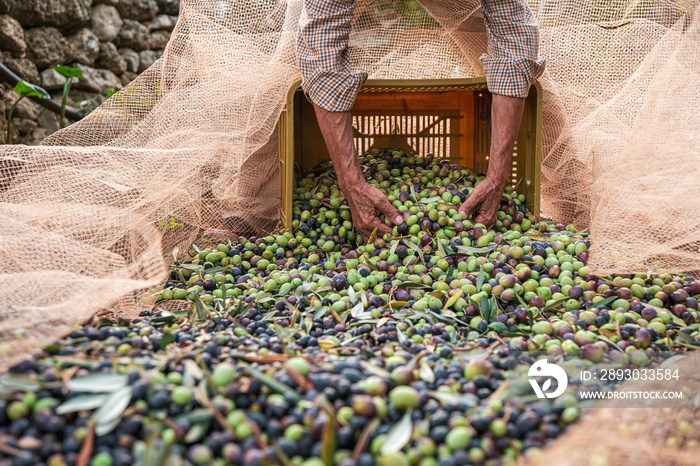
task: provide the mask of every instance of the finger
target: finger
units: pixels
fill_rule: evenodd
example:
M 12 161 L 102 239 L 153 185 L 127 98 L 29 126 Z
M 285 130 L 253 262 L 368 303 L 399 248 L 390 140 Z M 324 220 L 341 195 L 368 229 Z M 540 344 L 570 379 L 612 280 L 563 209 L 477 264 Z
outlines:
M 366 244 L 367 239 L 369 239 L 370 235 L 365 229 L 358 227 L 356 227 L 360 237 L 362 240 L 363 244 Z
M 388 199 L 383 194 L 379 201 L 377 206 L 382 213 L 386 216 L 386 218 L 392 220 L 390 221 L 396 225 L 403 223 L 403 218 L 396 208 L 392 205 Z
M 472 195 L 459 207 L 458 211 L 461 216 L 466 220 L 475 210 L 478 206 L 480 202 L 476 196 Z
M 494 212 L 484 211 L 477 216 L 475 220 L 475 224 L 480 223 L 484 225 L 488 228 L 492 227 L 495 224 L 497 216 L 492 214 Z
M 387 234 L 391 235 L 392 233 L 392 229 L 380 221 L 378 219 L 374 227 L 377 227 L 378 231 L 378 237 L 385 235 L 383 234 Z

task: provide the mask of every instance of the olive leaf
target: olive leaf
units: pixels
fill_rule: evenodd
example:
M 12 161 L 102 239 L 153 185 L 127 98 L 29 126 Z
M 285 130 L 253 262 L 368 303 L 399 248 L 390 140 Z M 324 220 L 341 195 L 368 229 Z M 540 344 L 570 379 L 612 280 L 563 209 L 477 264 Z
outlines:
M 399 309 L 404 306 L 408 306 L 408 302 L 406 301 L 393 301 L 385 305 L 393 310 L 395 310 Z
M 118 417 L 108 423 L 99 423 L 95 425 L 95 434 L 98 436 L 102 436 L 112 432 L 121 421 L 122 420 L 121 416 Z
M 376 237 L 378 231 L 378 227 L 379 226 L 375 227 L 370 236 L 366 244 L 370 244 L 373 243 L 373 242 Z
M 421 379 L 425 382 L 430 383 L 435 383 L 435 376 L 433 371 L 431 367 L 424 361 L 420 366 L 419 371 L 419 375 Z
M 311 310 L 314 311 L 314 319 L 318 319 L 322 317 L 326 314 L 327 308 L 325 307 L 320 306 L 316 306 Z
M 348 286 L 347 290 L 348 296 L 351 300 L 351 303 L 354 304 L 357 302 L 357 297 L 355 292 L 352 286 Z
M 459 395 L 451 393 L 447 393 L 435 391 L 429 391 L 428 394 L 432 397 L 439 401 L 446 404 L 455 405 L 462 403 L 469 407 L 476 406 L 479 402 L 476 396 L 467 394 L 463 395 Z
M 443 308 L 443 310 L 447 309 L 453 306 L 459 299 L 462 295 L 462 290 L 460 289 L 453 295 L 447 300 Z
M 364 290 L 361 290 L 360 296 L 360 300 L 363 304 L 367 304 L 368 302 L 368 300 L 366 294 Z
M 118 423 L 121 417 L 131 400 L 132 396 L 132 386 L 126 386 L 110 394 L 100 409 L 95 413 L 94 417 L 96 424 L 96 433 L 98 436 L 111 432 Z
M 183 376 L 183 380 L 182 385 L 187 388 L 191 390 L 193 389 L 197 380 L 201 380 L 204 378 L 204 374 L 200 366 L 194 361 L 190 359 L 184 359 L 182 362 L 184 367 Z
M 363 334 L 361 334 L 344 341 L 341 344 L 341 346 L 347 346 L 354 342 L 359 340 L 365 337 L 365 335 Z
M 439 238 L 436 240 L 437 244 L 438 251 L 440 258 L 445 258 L 447 254 L 446 253 L 442 244 L 442 242 Z
M 126 375 L 105 373 L 98 374 L 92 374 L 72 379 L 67 384 L 68 389 L 79 392 L 106 393 L 116 392 L 127 385 L 128 379 Z
M 411 197 L 412 197 L 414 202 L 419 202 L 419 200 L 417 194 L 413 185 L 412 184 L 409 188 Z
M 400 240 L 394 240 L 390 249 L 389 254 L 389 255 L 393 255 L 395 253 L 400 242 Z
M 484 296 L 484 297 L 481 298 L 479 305 L 480 310 L 482 314 L 482 316 L 486 322 L 489 322 L 491 317 L 491 306 L 488 298 Z
M 0 385 L 9 388 L 19 389 L 25 391 L 35 391 L 39 390 L 40 386 L 36 383 L 35 379 L 26 375 L 22 374 L 16 374 L 7 372 L 0 375 Z
M 355 304 L 352 309 L 351 307 L 350 313 L 352 317 L 357 318 L 364 312 L 364 306 L 362 302 Z
M 192 424 L 207 422 L 213 419 L 213 415 L 212 410 L 207 408 L 197 408 L 188 413 L 185 413 L 179 416 L 175 420 L 177 421 L 181 419 L 186 419 Z
M 167 346 L 168 345 L 174 342 L 175 342 L 176 338 L 174 334 L 169 332 L 166 332 L 162 334 L 162 335 L 159 346 L 160 350 L 164 350 Z
M 485 280 L 485 275 L 483 269 L 483 265 L 481 268 L 480 266 L 479 274 L 477 278 L 476 285 L 477 291 L 480 292 L 482 288 L 483 284 Z
M 432 316 L 428 314 L 421 311 L 413 310 L 411 315 L 407 318 L 412 319 L 424 319 L 428 321 L 429 323 L 434 324 L 438 321 Z
M 290 387 L 264 374 L 247 363 L 240 361 L 239 363 L 244 366 L 249 373 L 260 382 L 274 391 L 283 395 L 288 395 L 297 400 L 302 398 L 297 392 Z
M 411 416 L 411 410 L 407 410 L 401 420 L 392 427 L 387 434 L 385 439 L 380 449 L 381 454 L 385 455 L 399 452 L 410 441 L 413 430 L 413 426 Z
M 523 307 L 527 309 L 529 306 L 518 293 L 515 293 L 515 297 L 516 297 Z
M 397 327 L 396 330 L 398 341 L 401 345 L 403 345 L 407 342 L 407 338 L 401 330 Z
M 324 395 L 320 395 L 318 400 L 322 407 L 327 413 L 328 419 L 323 428 L 321 440 L 322 445 L 321 452 L 321 458 L 325 464 L 330 465 L 334 464 L 333 457 L 335 454 L 337 447 L 337 417 L 336 412 L 333 406 Z
M 204 320 L 208 318 L 209 314 L 207 309 L 197 293 L 194 293 L 194 304 L 190 313 L 191 317 L 190 320 L 191 322 Z
M 622 352 L 624 351 L 618 346 L 618 345 L 605 335 L 599 334 L 598 337 L 598 339 L 603 341 L 614 347 L 618 350 Z
M 85 411 L 89 411 L 97 408 L 103 405 L 105 400 L 107 399 L 107 395 L 101 394 L 87 394 L 85 395 L 79 395 L 67 400 L 56 408 L 56 413 L 60 415 L 74 412 Z
M 458 252 L 468 254 L 485 254 L 489 253 L 491 249 L 487 247 L 475 247 L 459 245 L 456 248 Z
M 179 253 L 179 248 L 177 247 L 175 247 L 172 252 L 173 258 L 174 258 L 174 262 L 176 263 L 178 262 L 177 257 Z
M 202 266 L 201 266 L 197 264 L 183 264 L 180 266 L 183 270 L 184 269 L 195 271 L 202 269 Z
M 619 298 L 615 295 L 609 297 L 594 303 L 595 306 L 606 306 Z
M 387 370 L 365 361 L 361 361 L 360 363 L 363 369 L 367 372 L 380 377 L 389 378 L 391 377 L 391 373 Z
M 568 297 L 565 297 L 554 301 L 548 305 L 543 308 L 546 310 L 553 310 L 557 308 L 569 299 Z
M 210 422 L 202 422 L 192 425 L 192 426 L 183 439 L 184 443 L 189 444 L 195 443 L 202 439 L 207 433 L 209 429 Z
M 507 331 L 508 327 L 503 323 L 499 322 L 493 322 L 489 324 L 489 328 L 500 332 Z

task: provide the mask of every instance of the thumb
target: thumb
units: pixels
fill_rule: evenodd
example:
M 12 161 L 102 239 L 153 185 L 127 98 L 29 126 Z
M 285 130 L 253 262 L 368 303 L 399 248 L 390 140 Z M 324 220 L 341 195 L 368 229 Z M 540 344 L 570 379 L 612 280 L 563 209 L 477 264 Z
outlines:
M 461 216 L 466 220 L 473 212 L 477 207 L 479 203 L 478 199 L 472 195 L 459 207 L 458 211 Z

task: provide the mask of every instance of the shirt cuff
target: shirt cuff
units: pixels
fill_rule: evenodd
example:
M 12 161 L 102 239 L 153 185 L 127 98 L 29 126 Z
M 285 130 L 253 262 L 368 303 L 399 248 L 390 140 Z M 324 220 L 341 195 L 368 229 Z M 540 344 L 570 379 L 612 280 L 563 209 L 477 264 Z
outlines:
M 544 72 L 546 59 L 535 60 L 523 58 L 494 57 L 484 54 L 481 59 L 483 65 L 489 91 L 495 94 L 521 98 L 527 97 L 531 84 L 535 82 Z
M 308 99 L 316 105 L 328 111 L 335 112 L 343 112 L 351 110 L 360 88 L 367 78 L 367 73 L 354 73 L 334 71 L 318 69 L 307 80 L 302 83 L 302 87 Z

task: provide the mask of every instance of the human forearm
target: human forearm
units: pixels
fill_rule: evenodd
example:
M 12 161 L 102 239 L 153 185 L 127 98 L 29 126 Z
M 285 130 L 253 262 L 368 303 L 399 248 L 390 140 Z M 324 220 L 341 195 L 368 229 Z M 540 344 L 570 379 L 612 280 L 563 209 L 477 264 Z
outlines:
M 504 188 L 508 180 L 511 168 L 514 145 L 520 125 L 525 103 L 525 99 L 494 94 L 492 101 L 491 122 L 492 132 L 489 162 L 487 176 Z
M 324 137 L 338 180 L 339 186 L 344 192 L 365 182 L 358 163 L 353 136 L 352 120 L 350 112 L 330 112 L 316 105 L 315 110 L 321 131 Z
M 380 234 L 390 233 L 391 229 L 380 220 L 379 214 L 383 213 L 388 220 L 398 225 L 402 221 L 402 217 L 383 194 L 365 180 L 360 169 L 353 137 L 352 118 L 350 112 L 330 112 L 314 104 L 319 125 L 331 157 L 338 180 L 338 184 L 344 194 L 352 213 L 354 225 L 366 241 L 376 227 Z

